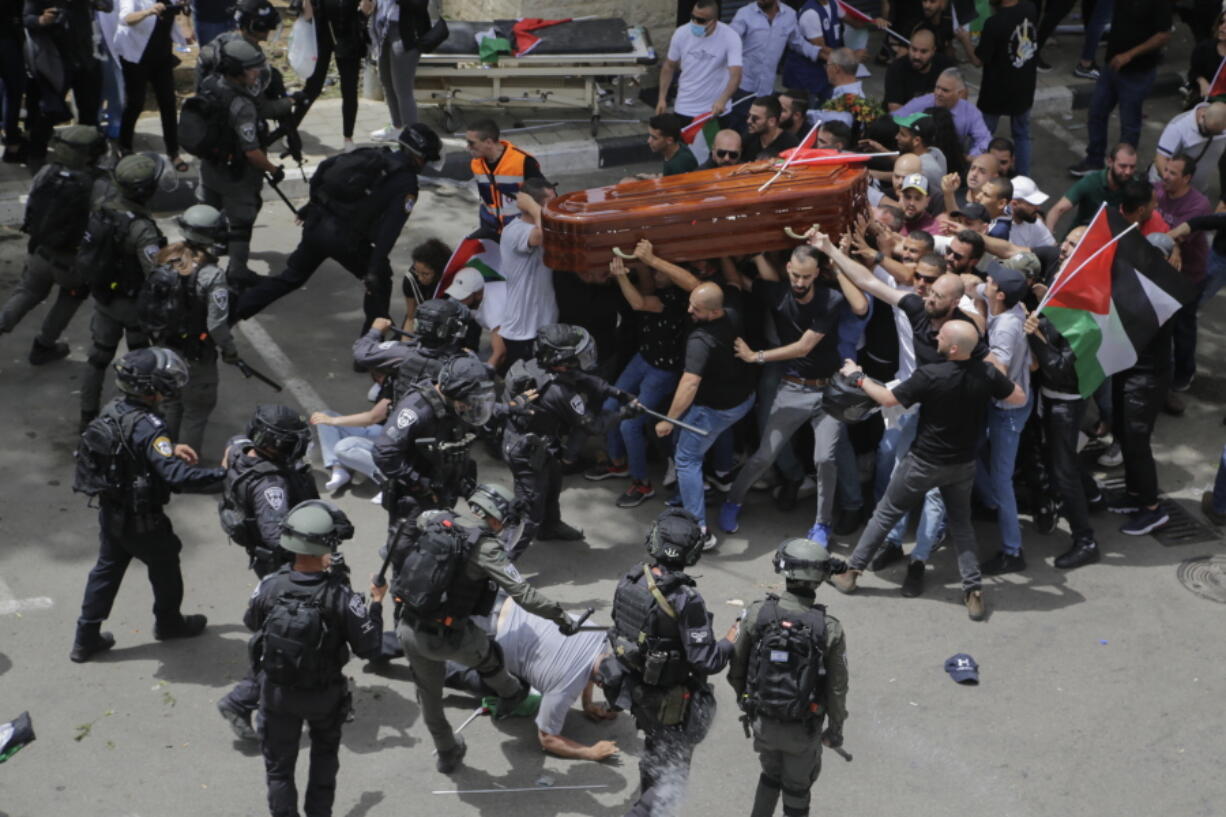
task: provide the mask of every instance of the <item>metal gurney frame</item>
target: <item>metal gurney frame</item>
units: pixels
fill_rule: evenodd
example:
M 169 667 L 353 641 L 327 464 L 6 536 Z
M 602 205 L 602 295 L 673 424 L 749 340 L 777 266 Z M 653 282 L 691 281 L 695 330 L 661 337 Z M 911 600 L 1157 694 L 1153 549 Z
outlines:
M 592 54 L 527 55 L 519 58 L 503 56 L 494 67 L 482 64 L 477 54 L 427 54 L 422 56 L 416 75 L 414 94 L 418 105 L 434 105 L 443 110 L 445 128 L 452 131 L 457 125 L 456 108 L 486 107 L 505 108 L 514 107 L 584 109 L 590 111 L 592 136 L 596 136 L 601 114 L 597 78 L 615 77 L 618 102 L 625 100 L 625 79 L 641 77 L 658 61 L 648 33 L 642 26 L 626 26 L 633 50 L 622 53 Z

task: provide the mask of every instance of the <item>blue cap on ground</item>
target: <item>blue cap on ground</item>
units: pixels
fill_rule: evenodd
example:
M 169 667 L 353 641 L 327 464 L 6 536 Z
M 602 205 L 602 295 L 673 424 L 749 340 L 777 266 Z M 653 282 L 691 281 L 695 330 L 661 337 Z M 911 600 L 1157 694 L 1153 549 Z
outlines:
M 945 663 L 945 670 L 955 682 L 962 684 L 977 685 L 979 681 L 978 665 L 970 654 L 959 653 L 948 658 Z

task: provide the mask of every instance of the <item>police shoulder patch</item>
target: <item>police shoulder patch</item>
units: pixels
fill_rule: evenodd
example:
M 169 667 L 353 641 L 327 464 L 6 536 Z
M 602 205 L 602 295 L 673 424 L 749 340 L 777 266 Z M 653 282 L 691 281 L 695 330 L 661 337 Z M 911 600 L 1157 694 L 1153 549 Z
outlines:
M 507 563 L 503 569 L 507 576 L 508 576 L 513 580 L 519 582 L 523 581 L 523 577 L 513 563 Z
M 285 498 L 285 494 L 283 488 L 279 487 L 270 487 L 263 490 L 263 495 L 268 504 L 275 510 L 280 510 L 284 506 Z
M 574 394 L 569 401 L 569 405 L 576 414 L 582 415 L 586 413 L 586 405 L 582 396 L 578 394 Z
M 211 300 L 216 307 L 223 310 L 228 308 L 228 289 L 223 286 L 215 289 L 211 296 Z
M 698 644 L 706 643 L 708 641 L 710 634 L 709 630 L 704 629 L 702 630 L 691 630 L 689 633 L 689 639 L 691 643 Z
M 396 426 L 401 429 L 407 428 L 417 421 L 418 417 L 413 410 L 406 408 L 400 411 L 396 418 Z
M 172 456 L 174 452 L 172 441 L 167 437 L 163 435 L 157 437 L 153 440 L 152 445 L 155 451 L 162 456 L 168 458 Z
M 355 593 L 351 597 L 348 603 L 348 609 L 356 618 L 365 618 L 367 615 L 367 610 L 362 596 Z
M 377 348 L 381 350 L 386 350 L 392 348 L 392 346 L 396 344 L 396 341 L 392 340 L 388 340 L 382 342 L 378 344 Z
M 253 123 L 245 123 L 240 126 L 240 136 L 244 142 L 256 142 L 256 125 Z

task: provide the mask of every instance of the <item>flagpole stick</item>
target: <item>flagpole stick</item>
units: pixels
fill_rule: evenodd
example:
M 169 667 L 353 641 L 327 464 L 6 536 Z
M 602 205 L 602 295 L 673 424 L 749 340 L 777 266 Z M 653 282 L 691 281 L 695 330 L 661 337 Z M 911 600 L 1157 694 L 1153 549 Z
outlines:
M 890 152 L 867 154 L 839 154 L 795 160 L 792 165 L 833 164 L 867 161 L 874 158 L 894 157 L 899 156 L 900 152 Z
M 772 178 L 759 187 L 757 192 L 764 192 L 769 186 L 775 182 L 790 165 L 798 152 L 793 152 L 775 174 Z M 809 143 L 809 139 L 815 134 L 821 123 L 820 118 L 811 128 L 800 144 L 805 145 Z
M 1043 300 L 1036 308 L 1036 314 L 1041 311 L 1056 292 L 1063 289 L 1073 278 L 1095 258 L 1109 247 L 1118 242 L 1126 235 L 1140 225 L 1133 223 L 1110 241 L 1097 250 L 1071 273 L 1063 278 L 1064 285 L 1058 288 L 1054 287 L 1047 292 Z
M 1099 217 L 1106 206 L 1104 201 L 1100 206 L 1091 219 L 1081 237 L 1070 253 L 1069 258 L 1074 258 L 1089 233 L 1089 229 Z M 1067 266 L 1057 272 L 1048 290 L 1048 294 L 1059 285 L 1062 285 L 1063 275 L 1067 268 Z M 1036 313 L 1046 303 L 1047 299 L 1046 293 L 1044 298 L 1036 309 Z

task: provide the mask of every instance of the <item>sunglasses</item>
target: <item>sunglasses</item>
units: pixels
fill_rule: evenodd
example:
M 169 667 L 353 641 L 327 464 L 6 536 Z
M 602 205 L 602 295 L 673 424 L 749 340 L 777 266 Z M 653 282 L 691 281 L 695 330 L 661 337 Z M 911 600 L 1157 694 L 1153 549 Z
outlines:
M 940 276 L 931 276 L 923 275 L 916 273 L 914 277 L 918 280 L 931 284 L 936 282 Z
M 716 156 L 720 158 L 729 158 L 733 159 L 740 157 L 740 151 L 734 151 L 717 149 L 715 152 Z
M 692 14 L 690 19 L 695 24 L 704 26 L 710 24 L 715 19 L 714 17 L 708 18 L 702 17 L 696 14 Z
M 945 251 L 946 256 L 952 257 L 954 260 L 959 261 L 963 260 L 965 258 L 965 254 L 956 251 L 951 248 L 953 247 L 947 247 Z

